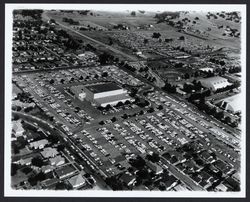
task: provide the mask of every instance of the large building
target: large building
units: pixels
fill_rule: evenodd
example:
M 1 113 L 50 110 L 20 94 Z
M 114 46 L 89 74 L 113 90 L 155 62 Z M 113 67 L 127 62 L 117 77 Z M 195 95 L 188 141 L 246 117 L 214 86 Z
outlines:
M 216 76 L 214 77 L 206 78 L 198 80 L 201 82 L 202 86 L 206 87 L 211 90 L 214 91 L 216 91 L 218 89 L 223 88 L 229 85 L 231 85 L 231 83 L 229 83 L 227 79 L 222 77 Z
M 97 83 L 83 86 L 83 85 L 76 87 L 71 88 L 75 95 L 77 95 L 80 100 L 86 99 L 88 101 L 96 105 L 104 107 L 108 105 L 115 105 L 119 102 L 126 102 L 127 100 L 132 101 L 132 99 L 128 94 L 127 90 L 124 89 L 117 85 L 117 84 L 113 82 L 110 82 L 106 83 Z
M 237 113 L 237 112 L 241 111 L 242 105 L 242 101 L 241 96 L 237 94 L 237 95 L 232 96 L 224 99 L 221 104 L 221 107 L 225 108 L 224 109 L 233 113 Z

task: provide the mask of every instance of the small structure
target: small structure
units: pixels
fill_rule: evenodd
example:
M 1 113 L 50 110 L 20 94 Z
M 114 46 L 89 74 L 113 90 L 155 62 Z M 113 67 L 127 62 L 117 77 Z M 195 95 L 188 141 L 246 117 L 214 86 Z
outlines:
M 64 157 L 60 156 L 55 156 L 57 157 L 51 158 L 49 160 L 51 165 L 54 166 L 59 166 L 64 164 L 65 162 L 65 161 Z
M 22 126 L 21 120 L 19 120 L 14 122 L 13 121 L 12 129 L 14 133 L 15 137 L 19 137 L 23 135 L 24 131 L 24 128 Z
M 146 165 L 157 175 L 162 173 L 163 171 L 163 169 L 156 163 L 154 163 L 150 161 L 146 161 Z
M 43 139 L 38 141 L 32 142 L 30 144 L 30 148 L 38 149 L 42 149 L 49 143 L 47 139 Z
M 81 174 L 79 174 L 77 175 L 72 177 L 68 180 L 71 186 L 75 189 L 76 189 L 82 186 L 86 183 L 85 179 L 83 178 Z
M 49 147 L 45 148 L 44 149 L 41 153 L 41 155 L 45 158 L 55 157 L 58 153 L 57 149 Z
M 136 177 L 135 176 L 128 173 L 124 173 L 120 178 L 120 179 L 126 186 L 130 186 L 134 185 L 135 181 L 136 181 Z
M 60 169 L 55 170 L 55 172 L 59 179 L 62 179 L 70 176 L 74 174 L 75 172 L 76 174 L 76 171 L 72 166 L 68 165 L 66 166 L 58 168 Z

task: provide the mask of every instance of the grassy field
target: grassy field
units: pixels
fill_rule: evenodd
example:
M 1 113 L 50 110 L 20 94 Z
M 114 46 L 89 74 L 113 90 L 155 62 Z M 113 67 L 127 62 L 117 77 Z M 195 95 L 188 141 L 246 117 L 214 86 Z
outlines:
M 202 49 L 206 49 L 207 46 L 214 47 L 214 49 L 224 48 L 228 48 L 232 50 L 240 50 L 240 38 L 226 36 L 222 36 L 227 26 L 240 30 L 240 25 L 242 24 L 226 20 L 220 17 L 217 19 L 207 19 L 205 12 L 181 12 L 179 18 L 174 21 L 178 21 L 187 18 L 191 21 L 185 25 L 192 30 L 187 32 L 193 35 L 193 36 L 183 33 L 178 32 L 178 29 L 166 24 L 167 22 L 157 23 L 157 19 L 154 18 L 155 14 L 153 13 L 148 13 L 142 14 L 137 11 L 137 16 L 133 17 L 128 11 L 122 12 L 113 12 L 89 11 L 94 15 L 82 15 L 75 11 L 72 13 L 68 13 L 56 11 L 49 11 L 48 16 L 63 24 L 69 25 L 61 20 L 64 18 L 71 18 L 85 26 L 89 25 L 93 27 L 105 28 L 106 31 L 82 31 L 85 34 L 104 43 L 109 44 L 112 34 L 121 32 L 116 30 L 108 31 L 107 30 L 112 28 L 119 23 L 131 27 L 130 31 L 121 31 L 124 32 L 133 32 L 145 38 L 149 38 L 151 39 L 153 32 L 160 32 L 162 41 L 166 38 L 172 38 L 174 42 L 168 43 L 172 46 L 180 46 L 194 49 L 192 50 L 202 51 Z M 120 50 L 130 54 L 133 53 L 125 45 L 113 40 L 113 46 Z M 152 29 L 144 30 L 137 29 L 137 27 L 142 25 L 152 25 Z M 184 36 L 185 40 L 180 42 L 179 38 L 180 36 Z M 201 34 L 194 33 L 192 32 L 194 30 L 199 30 Z M 219 29 L 218 26 L 222 26 L 221 25 L 225 27 Z M 191 23 L 196 20 L 196 24 Z M 155 43 L 158 43 L 157 39 Z M 196 19 L 197 16 L 199 20 Z M 198 37 L 203 37 L 203 39 Z

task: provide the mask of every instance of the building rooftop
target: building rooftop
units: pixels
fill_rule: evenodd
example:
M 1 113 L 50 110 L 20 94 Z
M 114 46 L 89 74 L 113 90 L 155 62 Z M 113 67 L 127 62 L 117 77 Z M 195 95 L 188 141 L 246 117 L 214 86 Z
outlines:
M 82 185 L 85 184 L 85 181 L 81 174 L 79 174 L 77 175 L 72 177 L 68 180 L 69 182 L 72 186 L 73 187 L 77 187 Z
M 61 177 L 66 176 L 72 173 L 76 172 L 76 171 L 72 166 L 68 165 L 67 166 L 61 167 L 59 168 L 55 171 L 58 176 Z
M 57 149 L 49 147 L 45 148 L 44 149 L 41 153 L 44 158 L 47 158 L 56 156 L 58 153 Z
M 130 100 L 131 98 L 129 95 L 125 94 L 118 94 L 120 95 L 109 96 L 101 98 L 98 98 L 94 100 L 99 104 L 103 104 L 115 102 L 117 101 Z
M 97 84 L 89 85 L 85 86 L 88 90 L 94 93 L 99 93 L 111 91 L 123 89 L 116 84 L 112 82 L 108 82 L 110 83 L 105 83 Z
M 213 83 L 214 82 L 222 81 L 226 82 L 227 80 L 228 79 L 219 76 L 216 76 L 212 77 L 200 79 L 202 81 L 208 81 Z

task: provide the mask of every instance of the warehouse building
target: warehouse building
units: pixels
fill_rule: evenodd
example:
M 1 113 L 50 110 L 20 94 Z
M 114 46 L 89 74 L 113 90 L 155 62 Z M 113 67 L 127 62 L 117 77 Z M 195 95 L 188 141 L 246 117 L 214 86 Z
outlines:
M 113 82 L 109 82 L 107 83 L 97 83 L 89 85 L 74 86 L 71 90 L 79 99 L 83 101 L 85 99 L 90 102 L 96 105 L 100 106 L 105 107 L 108 105 L 115 105 L 119 102 L 126 102 L 127 100 L 132 101 L 134 100 L 128 95 L 128 94 L 127 90 L 122 88 L 115 83 Z
M 206 78 L 198 80 L 201 82 L 202 86 L 206 87 L 211 90 L 214 91 L 216 91 L 218 89 L 223 88 L 229 85 L 231 85 L 231 83 L 229 83 L 227 79 L 219 76 L 215 76 L 215 77 Z
M 224 99 L 221 104 L 221 107 L 228 111 L 233 112 L 231 113 L 236 113 L 241 111 L 242 103 L 241 105 L 242 101 L 241 98 L 239 94 L 232 96 Z

